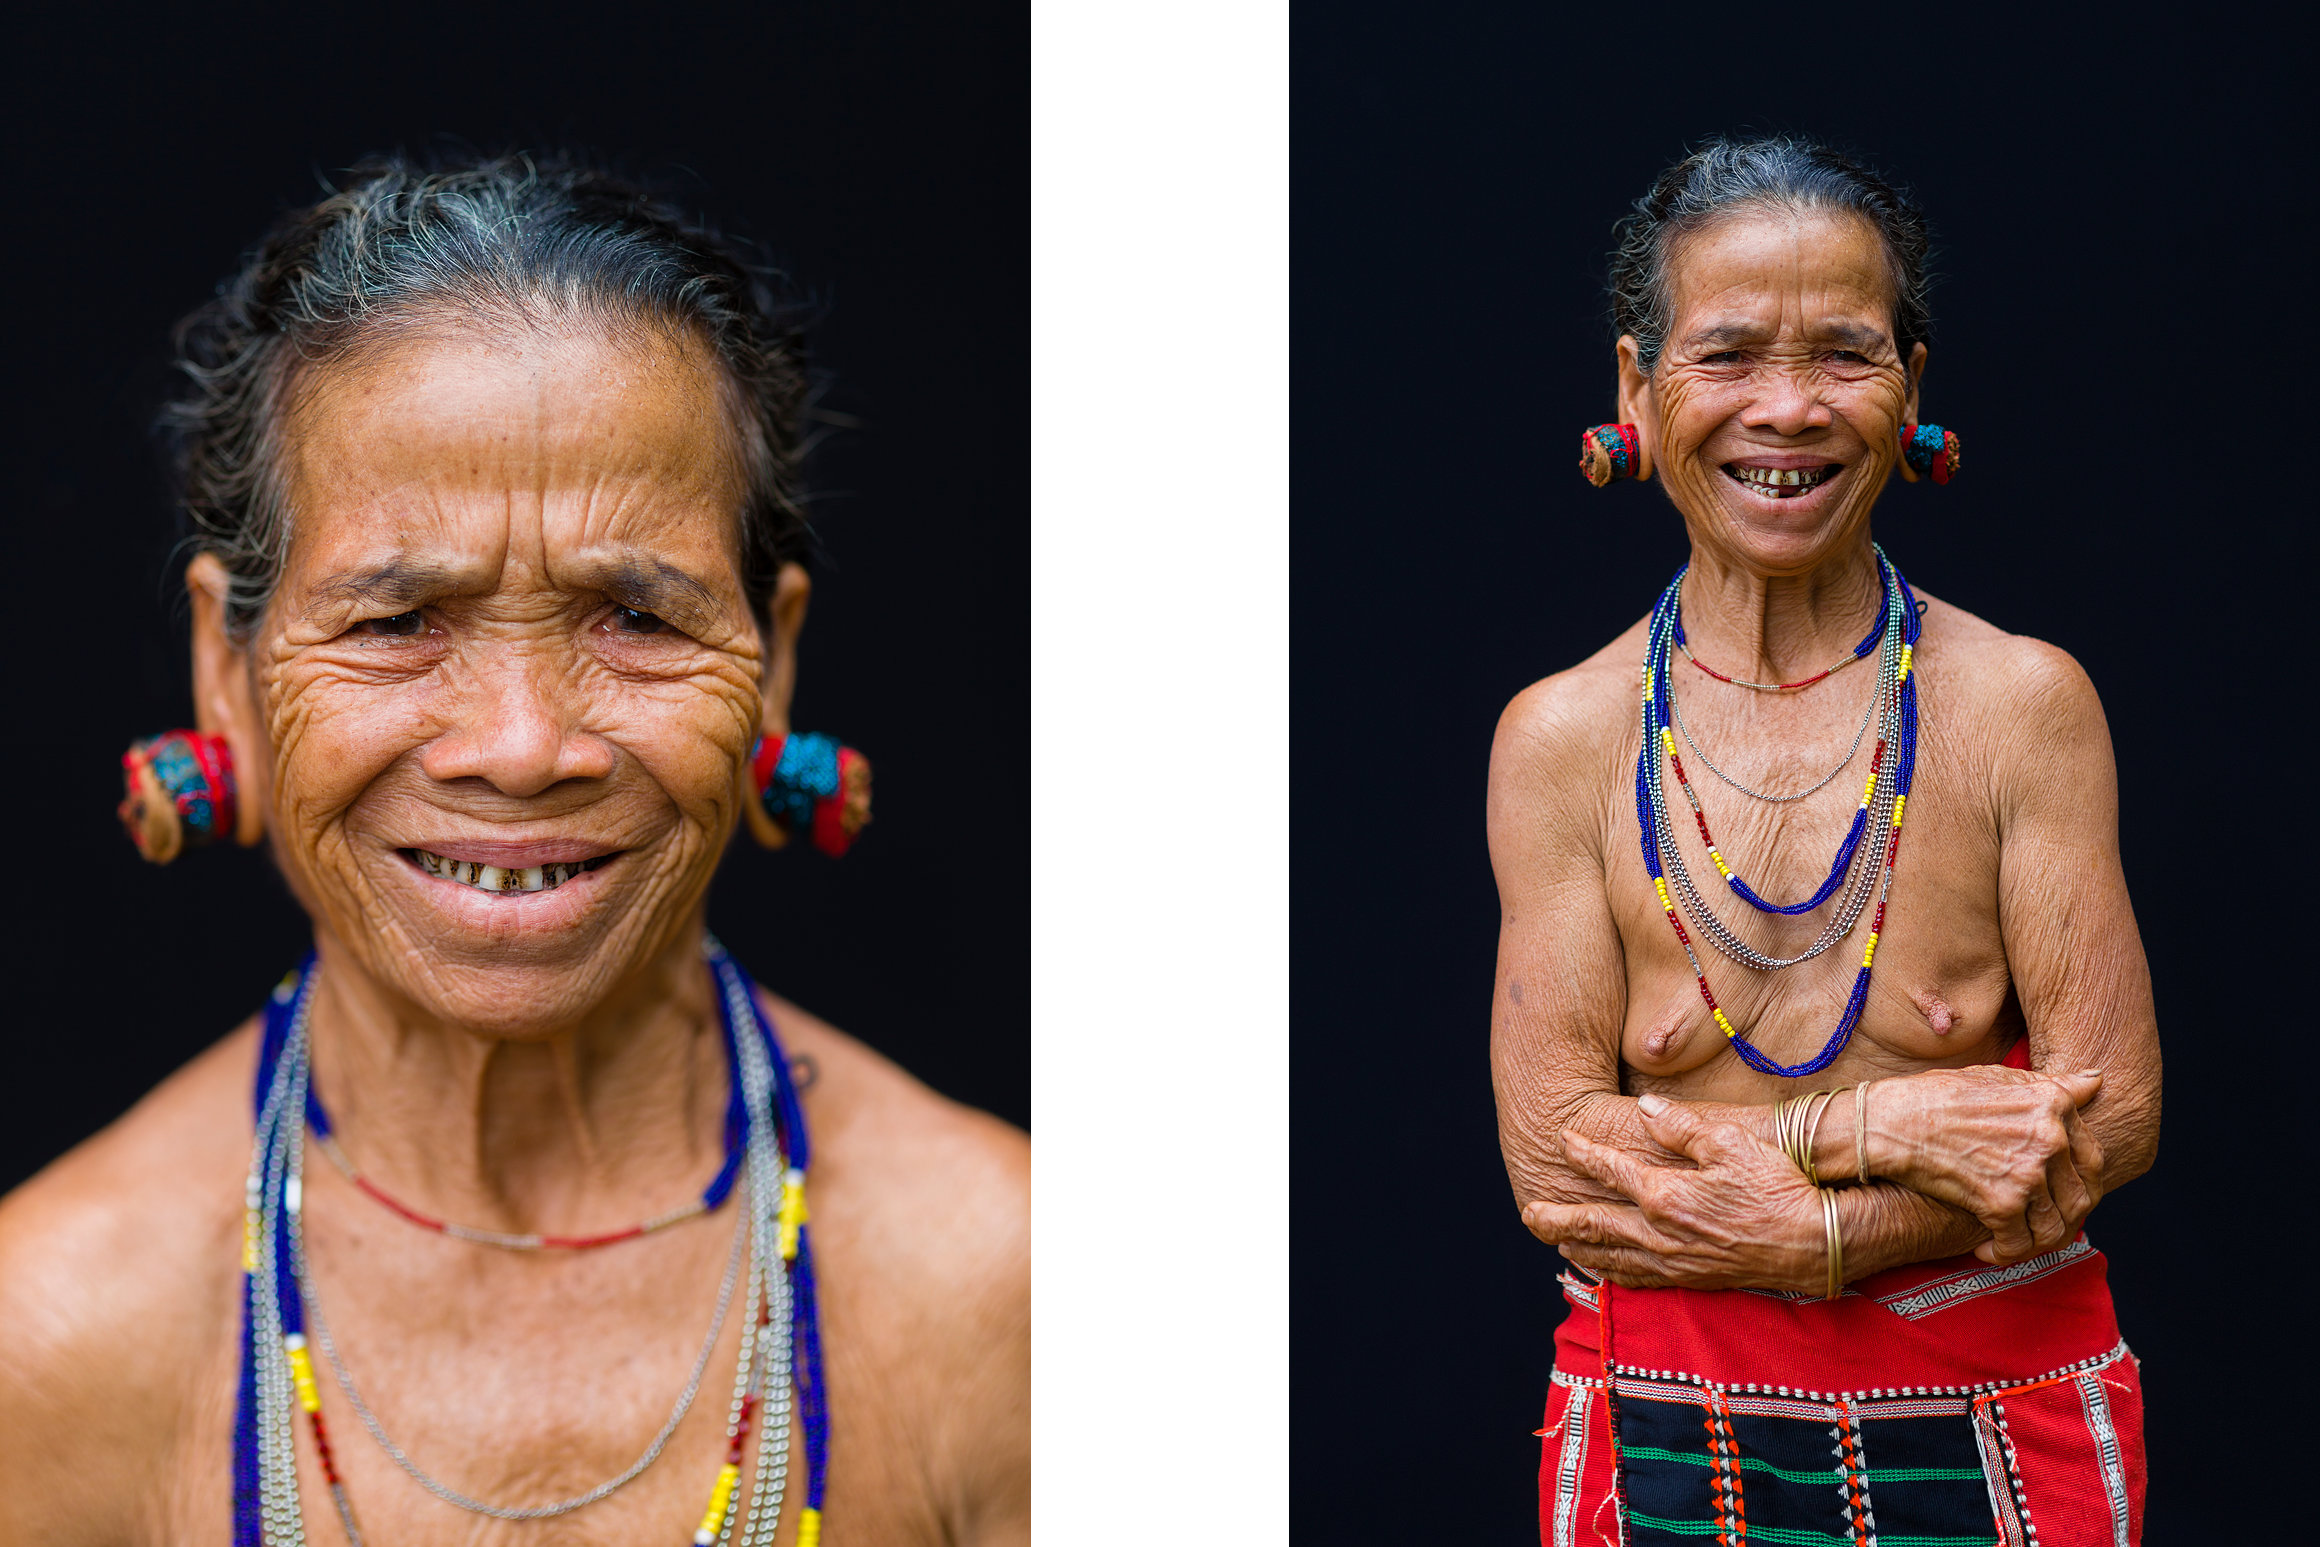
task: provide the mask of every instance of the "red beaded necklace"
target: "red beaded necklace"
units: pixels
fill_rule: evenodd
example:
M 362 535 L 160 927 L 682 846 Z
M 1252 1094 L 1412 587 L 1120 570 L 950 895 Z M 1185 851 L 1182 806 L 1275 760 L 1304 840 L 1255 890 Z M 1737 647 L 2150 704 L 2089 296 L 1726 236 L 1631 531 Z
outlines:
M 622 1229 L 579 1236 L 507 1233 L 467 1226 L 437 1218 L 405 1204 L 360 1171 L 337 1143 L 330 1120 L 311 1093 L 308 1104 L 309 1123 L 318 1145 L 337 1170 L 361 1192 L 405 1220 L 426 1229 L 461 1240 L 519 1251 L 587 1250 L 638 1238 L 713 1210 L 723 1201 L 737 1174 L 740 1153 L 729 1144 L 726 1160 L 717 1177 L 697 1199 Z M 793 1058 L 793 1079 L 800 1091 L 812 1087 L 819 1072 L 809 1057 Z
M 1857 654 L 1851 654 L 1823 671 L 1798 681 L 1772 684 L 1768 684 L 1733 678 L 1707 666 L 1693 654 L 1687 643 L 1678 638 L 1677 647 L 1687 660 L 1700 670 L 1718 681 L 1759 691 L 1789 691 L 1814 685 L 1863 657 Z
M 1814 685 L 1874 651 L 1882 641 L 1887 624 L 1885 612 L 1882 608 L 1869 632 L 1854 648 L 1850 654 L 1817 674 L 1793 682 L 1763 683 L 1733 678 L 1708 666 L 1693 654 L 1682 626 L 1679 589 L 1676 604 L 1677 611 L 1672 634 L 1672 641 L 1676 649 L 1698 669 L 1716 680 L 1756 691 L 1771 692 L 1793 691 Z
M 634 1239 L 706 1212 L 710 1206 L 706 1196 L 694 1198 L 682 1206 L 619 1230 L 580 1236 L 505 1233 L 467 1226 L 430 1216 L 402 1202 L 360 1172 L 332 1136 L 317 1133 L 318 1145 L 336 1168 L 362 1192 L 405 1220 L 437 1233 L 477 1243 L 515 1250 L 585 1250 Z

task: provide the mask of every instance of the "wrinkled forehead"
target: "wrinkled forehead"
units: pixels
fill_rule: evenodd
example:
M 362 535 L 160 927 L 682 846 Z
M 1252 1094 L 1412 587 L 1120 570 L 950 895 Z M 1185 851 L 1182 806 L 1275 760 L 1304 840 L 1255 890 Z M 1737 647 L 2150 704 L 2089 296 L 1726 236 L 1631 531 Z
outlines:
M 312 371 L 284 414 L 281 471 L 293 528 L 286 580 L 293 591 L 343 576 L 394 567 L 431 574 L 463 591 L 570 586 L 612 561 L 676 567 L 709 587 L 741 595 L 739 519 L 745 488 L 737 418 L 721 371 L 707 347 L 679 334 L 476 326 L 466 334 L 449 324 L 410 333 Z
M 1876 229 L 1867 219 L 1847 211 L 1746 208 L 1728 213 L 1679 239 L 1669 255 L 1668 270 L 1673 317 L 1672 338 L 1682 340 L 1723 323 L 1751 323 L 1780 330 L 1859 332 L 1866 329 L 1890 341 L 1896 298 L 1891 262 Z

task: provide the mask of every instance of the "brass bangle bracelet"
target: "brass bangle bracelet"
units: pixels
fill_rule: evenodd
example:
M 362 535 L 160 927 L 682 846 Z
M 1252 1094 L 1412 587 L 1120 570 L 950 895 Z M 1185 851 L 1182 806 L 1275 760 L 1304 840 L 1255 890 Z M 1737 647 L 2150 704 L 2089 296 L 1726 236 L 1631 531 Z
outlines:
M 1841 1089 L 1816 1093 L 1822 1104 L 1811 1114 L 1809 1124 L 1800 1125 L 1804 1130 L 1799 1149 L 1803 1163 L 1802 1168 L 1815 1186 L 1821 1185 L 1816 1162 L 1817 1132 L 1829 1106 L 1843 1093 Z
M 1844 1275 L 1840 1220 L 1835 1190 L 1821 1187 L 1820 1194 L 1823 1207 L 1827 1255 L 1827 1283 L 1825 1300 L 1836 1301 L 1843 1293 Z
M 1800 1097 L 1776 1096 L 1773 1103 L 1773 1143 L 1816 1186 L 1820 1185 L 1814 1154 L 1818 1127 L 1830 1104 L 1852 1087 L 1840 1087 L 1809 1092 Z
M 1859 1184 L 1866 1186 L 1869 1181 L 1868 1152 L 1867 1099 L 1868 1088 L 1876 1081 L 1867 1081 L 1855 1088 L 1855 1129 Z
M 1802 1102 L 1808 1098 L 1793 1098 L 1782 1096 L 1774 1100 L 1774 1144 L 1786 1158 L 1803 1170 L 1797 1156 L 1796 1137 L 1797 1118 L 1801 1115 Z

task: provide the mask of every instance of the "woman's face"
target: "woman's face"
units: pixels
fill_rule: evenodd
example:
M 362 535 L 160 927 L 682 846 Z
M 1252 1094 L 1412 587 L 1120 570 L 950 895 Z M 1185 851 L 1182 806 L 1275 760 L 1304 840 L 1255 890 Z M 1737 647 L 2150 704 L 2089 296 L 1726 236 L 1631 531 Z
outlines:
M 785 699 L 786 659 L 803 606 L 803 574 L 791 573 L 763 635 L 740 583 L 738 521 L 743 489 L 730 410 L 706 349 L 670 339 L 443 329 L 318 376 L 285 425 L 285 470 L 295 535 L 279 590 L 246 648 L 226 643 L 213 601 L 197 596 L 196 629 L 204 718 L 223 720 L 289 881 L 310 912 L 382 982 L 430 1014 L 503 1036 L 568 1024 L 607 1000 L 689 928 L 740 808 L 742 762 L 760 730 L 767 679 Z M 196 561 L 197 592 L 219 575 Z
M 1656 369 L 1648 378 L 1638 369 L 1632 337 L 1619 344 L 1622 418 L 1637 424 L 1654 467 L 1699 543 L 1726 550 L 1753 568 L 1775 574 L 1806 570 L 1861 531 L 1898 455 L 1897 428 L 1913 419 L 1924 345 L 1905 363 L 1897 353 L 1892 334 L 1893 292 L 1883 247 L 1870 223 L 1848 213 L 1765 212 L 1728 216 L 1683 241 L 1672 255 L 1673 323 Z

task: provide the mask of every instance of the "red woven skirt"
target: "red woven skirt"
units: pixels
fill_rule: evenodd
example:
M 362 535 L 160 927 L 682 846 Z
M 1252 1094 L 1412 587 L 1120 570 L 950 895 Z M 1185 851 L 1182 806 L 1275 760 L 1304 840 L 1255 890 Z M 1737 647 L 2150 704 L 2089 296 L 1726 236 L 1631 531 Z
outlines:
M 1558 1331 L 1540 1479 L 1541 1541 L 1549 1547 L 1740 1547 L 1747 1543 L 1800 1547 L 2130 1547 L 2139 1542 L 2145 1481 L 2138 1365 L 2118 1335 L 2101 1256 L 2082 1236 L 2060 1250 L 1998 1269 L 1969 1256 L 1899 1269 L 1852 1284 L 1836 1302 L 1769 1291 L 1631 1290 L 1564 1275 L 1571 1311 Z

